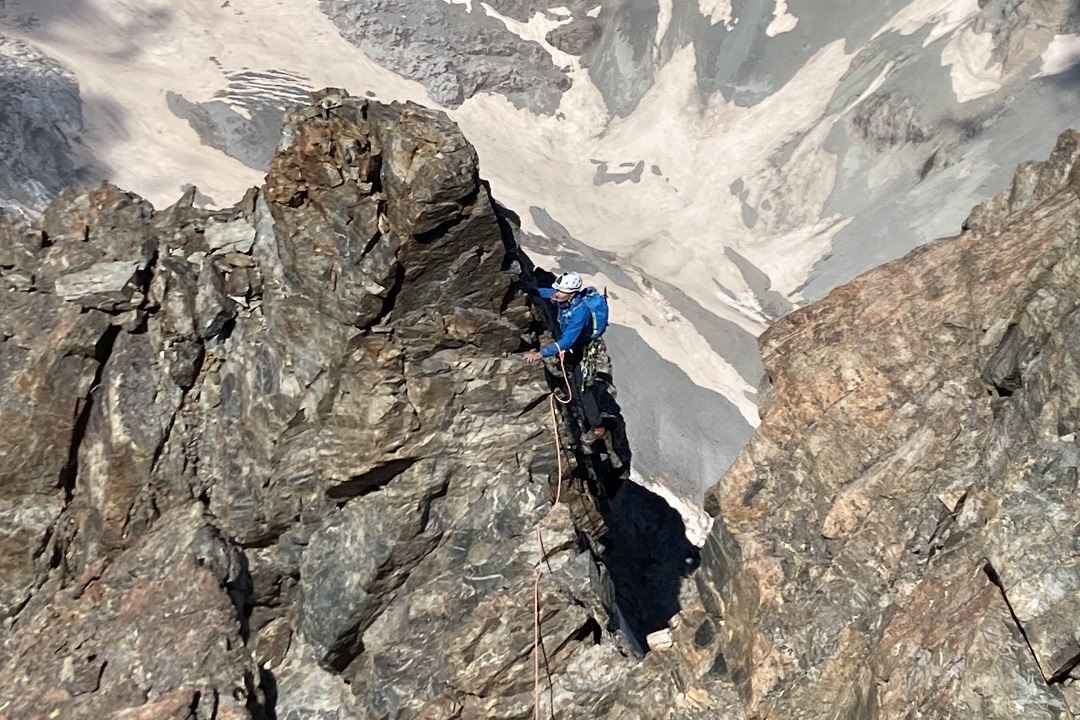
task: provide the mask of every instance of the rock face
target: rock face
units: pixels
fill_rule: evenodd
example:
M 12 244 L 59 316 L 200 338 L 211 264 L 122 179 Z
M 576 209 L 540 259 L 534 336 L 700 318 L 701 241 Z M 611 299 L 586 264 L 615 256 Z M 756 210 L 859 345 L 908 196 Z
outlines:
M 1009 183 L 1017 162 L 1046 155 L 1057 135 L 1077 117 L 1075 36 L 1080 27 L 1075 1 L 886 0 L 854 6 L 849 0 L 764 2 L 502 0 L 420 3 L 391 0 L 328 0 L 300 3 L 173 0 L 160 10 L 120 0 L 58 4 L 29 0 L 3 0 L 0 31 L 22 38 L 44 55 L 60 58 L 83 85 L 85 132 L 72 136 L 78 109 L 74 80 L 61 70 L 41 72 L 26 58 L 0 70 L 7 101 L 0 124 L 0 158 L 16 168 L 9 181 L 37 198 L 55 190 L 69 140 L 77 149 L 87 177 L 108 178 L 164 207 L 191 181 L 204 191 L 197 204 L 232 202 L 269 167 L 279 139 L 281 111 L 319 82 L 346 86 L 359 96 L 443 103 L 476 144 L 497 197 L 518 214 L 547 217 L 529 224 L 545 236 L 525 245 L 636 301 L 617 308 L 610 347 L 627 360 L 620 373 L 631 428 L 650 428 L 634 438 L 638 470 L 698 497 L 725 470 L 753 432 L 757 386 L 756 337 L 783 309 L 817 299 L 838 285 L 937 236 L 955 233 L 972 205 Z M 660 385 L 677 403 L 651 397 Z M 153 56 L 162 62 L 123 62 L 123 58 Z
M 835 717 L 890 718 L 912 717 L 1059 718 L 1080 712 L 1072 681 L 1080 656 L 1076 632 L 1080 609 L 1080 569 L 1073 539 L 1080 514 L 1077 502 L 1080 304 L 1080 132 L 1063 133 L 1049 161 L 1022 165 L 1011 188 L 973 210 L 962 235 L 938 241 L 862 276 L 774 325 L 760 341 L 768 378 L 759 431 L 708 499 L 719 520 L 703 553 L 700 583 L 712 622 L 725 621 L 711 648 L 741 692 L 748 716 L 775 718 Z
M 26 44 L 0 33 L 0 92 L 6 101 L 0 120 L 0 208 L 23 213 L 39 213 L 61 188 L 72 182 L 75 177 L 71 140 L 82 127 L 82 109 L 78 84 L 73 76 L 52 59 Z
M 668 625 L 697 557 L 675 512 L 641 488 L 618 492 L 630 470 L 620 417 L 610 415 L 611 439 L 582 450 L 575 410 L 549 403 L 549 389 L 562 381 L 512 356 L 545 332 L 545 309 L 526 300 L 538 277 L 479 178 L 475 151 L 445 115 L 413 106 L 383 105 L 325 90 L 314 105 L 292 113 L 265 185 L 228 210 L 209 213 L 192 207 L 195 189 L 164 212 L 114 187 L 66 191 L 33 229 L 0 217 L 0 500 L 0 714 L 5 717 L 136 718 L 523 718 L 533 715 L 537 694 L 563 717 L 637 717 L 674 692 L 675 675 L 650 684 L 633 679 L 664 659 L 637 662 L 646 635 Z M 662 572 L 641 574 L 645 560 Z
M 537 113 L 553 114 L 560 104 L 562 94 L 572 86 L 570 79 L 542 46 L 509 30 L 502 20 L 468 4 L 468 12 L 449 3 L 418 6 L 398 0 L 365 0 L 361 3 L 338 0 L 320 0 L 319 8 L 338 25 L 344 36 L 361 47 L 367 54 L 386 67 L 422 83 L 433 100 L 447 107 L 456 107 L 477 93 L 497 93 L 505 95 L 518 108 L 526 107 Z M 519 15 L 510 8 L 502 8 L 512 16 Z
M 961 235 L 924 246 L 778 321 L 763 337 L 762 424 L 750 444 L 707 498 L 716 523 L 701 553 L 686 541 L 684 523 L 659 497 L 632 483 L 619 413 L 609 414 L 612 438 L 591 450 L 576 446 L 578 413 L 550 399 L 563 378 L 554 363 L 546 374 L 515 357 L 551 328 L 550 308 L 528 301 L 528 292 L 549 278 L 518 249 L 513 219 L 490 199 L 472 147 L 445 115 L 410 105 L 384 105 L 328 90 L 292 114 L 265 184 L 228 211 L 193 208 L 194 190 L 164 212 L 114 187 L 64 191 L 33 229 L 0 215 L 0 716 L 16 718 L 445 718 L 733 718 L 1060 718 L 1075 715 L 1080 571 L 1075 545 L 1080 410 L 1080 132 L 1064 133 L 1048 161 L 1022 165 L 1009 189 L 972 210 Z

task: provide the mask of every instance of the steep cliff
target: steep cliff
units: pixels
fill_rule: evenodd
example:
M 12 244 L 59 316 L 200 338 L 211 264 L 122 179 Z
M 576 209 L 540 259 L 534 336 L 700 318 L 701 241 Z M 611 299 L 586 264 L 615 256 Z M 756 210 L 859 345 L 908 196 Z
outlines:
M 112 186 L 64 191 L 33 228 L 0 214 L 0 716 L 14 718 L 279 718 L 283 720 L 386 718 L 744 718 L 1069 717 L 1080 709 L 1072 683 L 1079 662 L 1080 564 L 1076 543 L 1080 405 L 1080 132 L 1063 134 L 1049 161 L 1022 165 L 1011 188 L 973 210 L 960 236 L 937 241 L 861 277 L 776 323 L 763 337 L 762 426 L 707 500 L 716 522 L 701 554 L 686 541 L 684 523 L 661 499 L 631 482 L 621 419 L 612 413 L 613 439 L 592 450 L 576 447 L 577 413 L 550 398 L 563 381 L 556 363 L 542 371 L 514 357 L 551 329 L 551 317 L 528 293 L 547 276 L 518 249 L 515 218 L 491 200 L 472 147 L 445 115 L 412 105 L 386 105 L 323 90 L 314 105 L 292 112 L 266 182 L 231 209 L 211 212 L 193 207 L 194 190 L 164 212 Z
M 1072 684 L 1080 657 L 1080 556 L 1075 538 L 1080 519 L 1077 484 L 1080 461 L 1080 133 L 1065 132 L 1048 161 L 1021 165 L 1011 188 L 974 209 L 961 235 L 926 245 L 853 281 L 775 324 L 760 340 L 766 372 L 761 426 L 729 472 L 709 494 L 710 511 L 719 515 L 698 578 L 710 616 L 700 626 L 726 671 L 717 679 L 739 687 L 748 716 L 774 718 L 1052 718 L 1076 716 L 1080 703 Z
M 555 364 L 546 373 L 512 355 L 547 331 L 544 311 L 527 300 L 538 274 L 515 244 L 516 229 L 490 198 L 472 147 L 444 114 L 415 106 L 385 105 L 324 90 L 313 105 L 291 113 L 266 183 L 229 210 L 209 212 L 192 207 L 193 191 L 164 212 L 112 186 L 63 192 L 34 229 L 0 216 L 0 568 L 0 716 L 14 718 L 514 718 L 532 716 L 537 697 L 565 717 L 631 716 L 653 696 L 670 697 L 671 678 L 649 685 L 631 681 L 647 633 L 666 626 L 697 558 L 674 511 L 639 487 L 619 491 L 630 469 L 620 417 L 609 416 L 613 437 L 588 449 L 576 447 L 575 411 L 548 400 L 562 379 Z

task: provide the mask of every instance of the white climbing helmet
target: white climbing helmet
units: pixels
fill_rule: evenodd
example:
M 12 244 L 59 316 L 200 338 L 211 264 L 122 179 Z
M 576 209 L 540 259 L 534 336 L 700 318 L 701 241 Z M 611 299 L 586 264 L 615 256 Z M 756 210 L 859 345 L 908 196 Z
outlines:
M 552 286 L 553 289 L 563 292 L 574 293 L 582 289 L 583 282 L 580 276 L 575 272 L 566 272 L 558 276 Z

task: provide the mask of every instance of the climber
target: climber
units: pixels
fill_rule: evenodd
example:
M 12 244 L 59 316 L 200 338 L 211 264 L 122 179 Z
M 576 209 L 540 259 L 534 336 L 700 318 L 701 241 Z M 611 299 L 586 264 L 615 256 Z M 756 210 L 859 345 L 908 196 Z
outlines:
M 530 363 L 563 353 L 564 365 L 572 398 L 580 403 L 589 429 L 580 438 L 584 445 L 591 445 L 607 433 L 600 411 L 600 384 L 583 369 L 590 348 L 607 327 L 606 300 L 592 288 L 585 288 L 580 276 L 574 272 L 567 272 L 558 276 L 551 288 L 537 288 L 538 295 L 555 302 L 558 313 L 559 334 L 557 340 L 539 350 L 526 353 L 523 358 Z

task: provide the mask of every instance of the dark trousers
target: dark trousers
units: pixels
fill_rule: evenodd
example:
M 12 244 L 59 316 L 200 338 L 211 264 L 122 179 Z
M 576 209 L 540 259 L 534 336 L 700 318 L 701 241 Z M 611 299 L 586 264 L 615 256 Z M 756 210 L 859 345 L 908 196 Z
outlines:
M 586 423 L 589 429 L 602 425 L 602 419 L 600 407 L 600 395 L 602 388 L 598 380 L 588 386 L 584 385 L 583 371 L 579 362 L 566 367 L 571 389 L 571 396 L 583 411 Z

